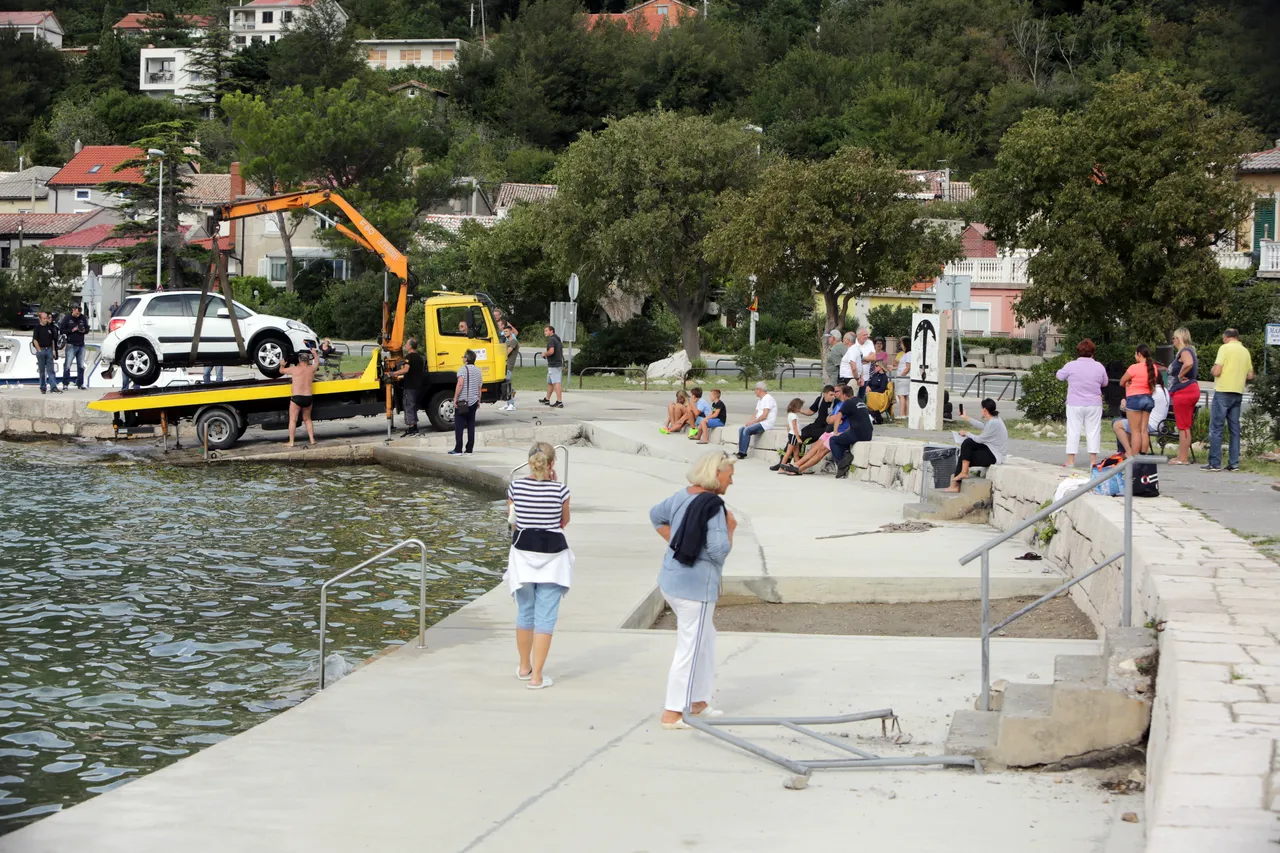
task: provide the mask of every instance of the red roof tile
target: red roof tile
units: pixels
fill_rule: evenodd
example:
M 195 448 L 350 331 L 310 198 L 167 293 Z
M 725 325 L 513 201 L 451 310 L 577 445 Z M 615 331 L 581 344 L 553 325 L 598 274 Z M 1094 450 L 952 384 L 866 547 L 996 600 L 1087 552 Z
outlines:
M 1280 144 L 1276 148 L 1245 155 L 1240 171 L 1245 172 L 1269 172 L 1280 171 Z
M 121 163 L 144 156 L 144 152 L 138 148 L 130 146 L 86 146 L 47 182 L 49 186 L 91 186 L 114 181 L 123 181 L 133 183 L 143 183 L 143 171 L 136 167 L 115 171 L 116 167 Z
M 66 234 L 75 230 L 85 220 L 95 215 L 96 211 L 82 214 L 0 214 L 0 234 L 17 234 L 20 228 L 26 235 L 53 236 Z
M 698 16 L 698 10 L 677 0 L 649 0 L 622 13 L 612 14 L 587 14 L 586 18 L 588 30 L 594 27 L 603 19 L 623 23 L 629 32 L 647 31 L 656 37 L 664 25 L 677 26 L 683 18 Z
M 72 249 L 106 249 L 127 248 L 149 240 L 151 236 L 121 237 L 111 235 L 117 224 L 107 223 L 92 226 L 41 242 L 41 247 Z M 189 230 L 189 226 L 180 226 L 179 231 L 184 234 Z
M 114 25 L 113 29 L 120 30 L 143 32 L 151 28 L 144 22 L 153 17 L 159 17 L 157 13 L 147 12 L 135 12 L 126 14 Z M 194 28 L 208 28 L 212 22 L 212 18 L 208 16 L 192 15 L 188 14 L 176 16 Z
M 17 11 L 0 13 L 0 26 L 18 27 L 31 26 L 38 26 L 42 24 L 49 18 L 54 18 L 52 11 Z

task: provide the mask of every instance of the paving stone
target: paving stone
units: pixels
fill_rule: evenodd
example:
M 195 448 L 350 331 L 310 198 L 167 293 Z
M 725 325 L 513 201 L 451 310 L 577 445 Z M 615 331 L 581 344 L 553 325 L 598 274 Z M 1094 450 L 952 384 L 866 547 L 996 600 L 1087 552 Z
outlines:
M 1254 663 L 1253 659 L 1248 655 L 1240 645 L 1233 643 L 1211 642 L 1204 643 L 1175 641 L 1176 645 L 1173 652 L 1179 660 L 1195 662 L 1218 663 Z
M 1179 772 L 1230 775 L 1252 775 L 1265 776 L 1270 774 L 1275 741 L 1268 737 L 1223 737 L 1206 734 L 1193 733 L 1176 735 L 1168 747 L 1167 755 L 1174 761 Z
M 1180 722 L 1186 722 L 1196 724 L 1229 723 L 1234 720 L 1229 705 L 1225 703 L 1182 699 L 1176 702 L 1174 709 L 1174 719 Z M 1212 731 L 1211 727 L 1197 730 Z
M 1199 807 L 1226 808 L 1260 808 L 1264 805 L 1263 801 L 1266 777 L 1258 775 L 1233 775 L 1202 773 L 1184 773 L 1176 772 L 1167 775 L 1163 786 L 1158 793 L 1161 809 Z

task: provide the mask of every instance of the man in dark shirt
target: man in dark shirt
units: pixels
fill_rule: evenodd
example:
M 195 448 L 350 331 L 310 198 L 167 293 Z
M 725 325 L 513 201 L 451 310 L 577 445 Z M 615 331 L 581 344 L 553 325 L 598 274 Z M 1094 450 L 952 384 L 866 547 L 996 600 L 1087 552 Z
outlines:
M 85 337 L 88 331 L 87 317 L 82 316 L 80 306 L 75 305 L 70 315 L 63 317 L 60 326 L 66 337 L 62 382 L 64 390 L 69 387 L 70 366 L 75 360 L 77 377 L 76 382 L 77 388 L 84 389 L 84 371 Z
M 553 326 L 547 325 L 544 330 L 546 337 L 547 347 L 543 354 L 546 359 L 548 367 L 547 390 L 546 396 L 538 401 L 554 408 L 563 408 L 562 390 L 563 345 Z M 550 399 L 554 392 L 556 399 L 554 403 Z
M 841 422 L 849 424 L 848 429 L 830 438 L 831 455 L 837 466 L 836 478 L 846 478 L 853 459 L 852 450 L 855 443 L 862 441 L 871 441 L 873 428 L 869 411 L 863 398 L 854 396 L 855 392 L 846 385 L 843 397 L 847 398 L 841 403 L 839 411 Z
M 816 416 L 813 422 L 801 429 L 801 438 L 810 441 L 814 441 L 820 438 L 823 433 L 831 430 L 831 426 L 826 422 L 835 399 L 835 388 L 831 385 L 826 385 L 808 409 L 803 410 L 802 414 Z
M 57 355 L 58 329 L 51 322 L 48 312 L 41 311 L 39 315 L 39 324 L 33 330 L 33 344 L 36 349 L 37 365 L 41 394 L 47 393 L 46 382 L 53 393 L 60 393 L 57 383 L 54 363 Z
M 411 337 L 405 344 L 406 356 L 400 367 L 391 374 L 394 378 L 402 378 L 402 405 L 406 429 L 401 435 L 405 437 L 418 434 L 418 415 L 421 405 L 421 393 L 426 371 L 425 360 L 417 350 L 417 341 Z

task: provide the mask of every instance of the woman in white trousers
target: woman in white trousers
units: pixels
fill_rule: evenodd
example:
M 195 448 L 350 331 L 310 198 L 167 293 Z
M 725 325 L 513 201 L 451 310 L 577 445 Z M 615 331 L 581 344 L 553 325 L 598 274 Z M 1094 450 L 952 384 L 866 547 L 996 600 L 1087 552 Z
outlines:
M 1087 451 L 1090 455 L 1090 467 L 1096 464 L 1101 447 L 1102 389 L 1107 386 L 1109 379 L 1105 368 L 1093 358 L 1096 349 L 1093 342 L 1086 338 L 1079 342 L 1076 348 L 1078 357 L 1056 372 L 1056 377 L 1068 385 L 1066 404 L 1066 462 L 1063 467 L 1073 467 L 1081 436 L 1085 435 Z
M 715 631 L 713 619 L 724 563 L 730 551 L 737 522 L 721 498 L 732 483 L 735 459 L 727 453 L 716 450 L 698 459 L 687 472 L 689 485 L 650 510 L 651 523 L 667 543 L 657 584 L 677 620 L 677 646 L 667 681 L 662 720 L 663 729 L 691 729 L 684 717 L 694 715 L 717 716 L 721 713 L 709 705 L 714 685 L 715 663 Z

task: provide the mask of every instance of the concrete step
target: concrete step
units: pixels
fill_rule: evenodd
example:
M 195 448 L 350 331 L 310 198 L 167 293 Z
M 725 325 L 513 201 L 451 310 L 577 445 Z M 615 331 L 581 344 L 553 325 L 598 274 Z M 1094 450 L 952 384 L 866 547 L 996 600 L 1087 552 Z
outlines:
M 1054 682 L 1056 685 L 1100 688 L 1106 684 L 1104 659 L 1096 655 L 1058 655 L 1055 660 Z
M 997 742 L 999 713 L 992 711 L 960 710 L 954 714 L 945 744 L 945 753 L 949 755 L 967 755 L 985 758 L 995 749 Z
M 1011 683 L 1005 688 L 1001 711 L 1003 717 L 1049 717 L 1053 714 L 1054 687 L 1050 684 L 1039 685 L 1035 684 Z
M 963 521 L 973 523 L 987 523 L 992 505 L 992 484 L 985 480 L 964 480 L 959 493 L 952 493 L 937 489 L 929 489 L 926 503 L 912 503 L 904 506 L 904 518 L 947 521 Z

